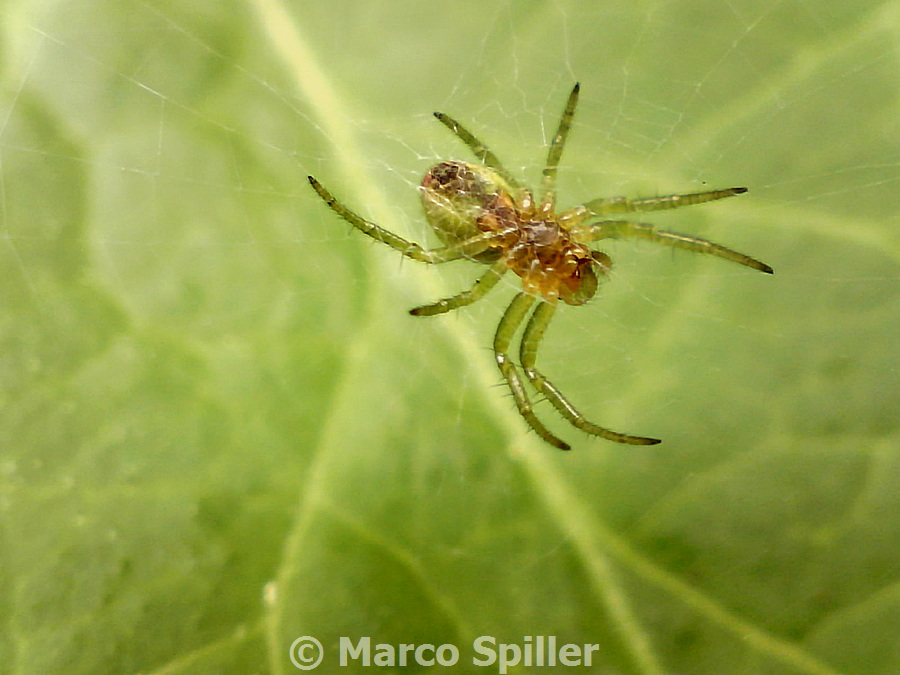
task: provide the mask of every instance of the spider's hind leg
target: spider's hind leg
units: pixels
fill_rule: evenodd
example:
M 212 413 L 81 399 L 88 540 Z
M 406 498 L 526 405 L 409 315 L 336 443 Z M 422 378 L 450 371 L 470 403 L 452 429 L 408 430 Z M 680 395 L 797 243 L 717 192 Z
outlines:
M 568 136 L 575 110 L 577 106 L 580 88 L 580 84 L 576 82 L 569 96 L 556 133 L 551 144 L 543 173 L 543 193 L 541 203 L 541 210 L 545 213 L 551 212 L 555 209 L 556 195 L 556 180 L 560 159 Z
M 465 127 L 453 118 L 441 112 L 435 112 L 434 116 L 470 148 L 473 153 L 483 164 L 496 172 L 511 186 L 518 189 L 523 187 L 504 167 L 497 156 L 481 141 Z
M 417 243 L 411 242 L 372 222 L 363 218 L 344 205 L 313 177 L 308 175 L 309 183 L 323 201 L 339 216 L 365 235 L 389 246 L 407 257 L 417 261 L 429 264 L 438 264 L 464 258 L 472 258 L 484 252 L 504 235 L 500 231 L 480 232 L 468 238 L 446 246 L 434 249 L 426 249 Z

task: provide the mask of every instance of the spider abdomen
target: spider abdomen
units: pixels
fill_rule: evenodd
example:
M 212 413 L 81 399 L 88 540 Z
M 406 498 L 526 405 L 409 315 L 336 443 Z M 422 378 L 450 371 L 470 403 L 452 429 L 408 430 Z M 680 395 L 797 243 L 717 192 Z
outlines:
M 484 232 L 501 230 L 512 220 L 516 218 L 516 205 L 512 195 L 513 188 L 496 172 L 486 167 L 458 161 L 445 161 L 434 166 L 425 174 L 420 187 L 420 195 L 427 220 L 439 238 L 446 244 L 453 245 Z M 489 252 L 475 259 L 481 262 L 489 262 L 497 259 L 497 252 Z

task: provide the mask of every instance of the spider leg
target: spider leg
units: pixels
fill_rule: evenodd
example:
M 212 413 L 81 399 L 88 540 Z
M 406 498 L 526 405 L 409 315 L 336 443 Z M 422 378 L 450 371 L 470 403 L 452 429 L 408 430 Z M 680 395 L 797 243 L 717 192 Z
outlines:
M 598 216 L 621 213 L 657 211 L 678 208 L 684 206 L 700 204 L 746 193 L 747 187 L 736 187 L 717 190 L 683 194 L 677 194 L 634 199 L 629 199 L 625 197 L 601 198 L 589 201 L 583 204 L 593 215 Z
M 635 445 L 651 445 L 660 443 L 660 439 L 622 434 L 599 426 L 587 420 L 535 366 L 538 348 L 557 306 L 547 302 L 540 302 L 526 326 L 521 342 L 520 359 L 525 374 L 537 391 L 544 395 L 562 416 L 574 426 L 589 434 L 620 443 Z
M 307 176 L 311 186 L 335 213 L 354 227 L 375 240 L 385 244 L 411 259 L 430 264 L 438 264 L 464 258 L 471 258 L 487 250 L 497 240 L 503 236 L 503 232 L 497 231 L 481 233 L 451 245 L 434 249 L 425 249 L 418 244 L 409 241 L 363 218 L 342 204 L 312 176 Z
M 511 391 L 518 411 L 532 429 L 545 441 L 561 450 L 571 450 L 570 446 L 552 434 L 540 421 L 536 416 L 522 381 L 513 363 L 508 357 L 508 348 L 515 332 L 537 298 L 522 292 L 514 298 L 501 319 L 495 335 L 493 347 L 497 364 Z
M 543 171 L 543 193 L 541 205 L 542 212 L 551 213 L 555 206 L 555 185 L 559 162 L 563 151 L 577 104 L 580 86 L 577 82 L 571 92 L 552 143 L 549 150 L 545 167 Z
M 509 269 L 505 259 L 500 259 L 491 266 L 486 273 L 476 280 L 473 286 L 468 290 L 451 297 L 442 299 L 434 303 L 413 308 L 408 312 L 415 316 L 431 316 L 448 312 L 457 308 L 471 304 L 483 297 L 499 282 L 503 274 Z
M 518 189 L 522 188 L 521 184 L 510 174 L 506 170 L 495 154 L 482 142 L 456 120 L 442 112 L 435 112 L 434 116 L 470 148 L 473 153 L 482 163 L 495 171 L 511 186 Z
M 715 256 L 770 274 L 774 270 L 768 265 L 751 257 L 707 240 L 672 232 L 657 230 L 649 224 L 626 221 L 609 220 L 573 228 L 574 236 L 581 241 L 593 241 L 610 238 L 637 238 L 672 247 Z

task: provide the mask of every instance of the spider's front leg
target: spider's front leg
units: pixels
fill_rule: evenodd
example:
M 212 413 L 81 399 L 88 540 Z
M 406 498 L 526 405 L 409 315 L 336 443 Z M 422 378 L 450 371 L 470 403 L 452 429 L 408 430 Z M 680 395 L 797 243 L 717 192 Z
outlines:
M 637 238 L 672 247 L 722 258 L 769 274 L 773 274 L 772 267 L 751 257 L 715 243 L 704 239 L 656 229 L 653 225 L 628 221 L 609 220 L 573 227 L 573 234 L 578 241 L 587 242 L 610 238 Z
M 583 206 L 596 216 L 602 216 L 622 213 L 645 212 L 674 209 L 679 207 L 706 203 L 746 193 L 747 187 L 735 187 L 729 188 L 699 192 L 630 199 L 626 197 L 600 198 L 584 203 Z
M 562 450 L 570 450 L 571 446 L 555 436 L 545 427 L 535 415 L 532 405 L 519 374 L 508 354 L 509 345 L 515 332 L 524 319 L 536 299 L 532 296 L 521 291 L 513 300 L 504 314 L 498 326 L 493 345 L 496 362 L 508 385 L 520 414 L 537 434 L 550 445 Z
M 627 435 L 601 427 L 587 420 L 536 367 L 537 351 L 546 329 L 555 313 L 556 305 L 542 301 L 538 305 L 526 326 L 521 342 L 520 359 L 524 372 L 536 390 L 545 396 L 561 415 L 575 427 L 592 435 L 620 443 L 635 445 L 651 445 L 661 443 L 660 439 Z

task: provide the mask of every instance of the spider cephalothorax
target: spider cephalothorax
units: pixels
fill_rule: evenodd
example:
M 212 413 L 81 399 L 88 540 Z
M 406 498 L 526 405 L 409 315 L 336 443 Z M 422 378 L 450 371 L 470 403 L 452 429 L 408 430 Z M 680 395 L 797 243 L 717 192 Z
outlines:
M 662 210 L 717 200 L 746 192 L 743 186 L 703 192 L 634 199 L 619 197 L 593 200 L 556 214 L 555 184 L 557 169 L 578 100 L 579 86 L 574 85 L 544 166 L 542 199 L 536 203 L 533 192 L 516 181 L 487 147 L 458 122 L 441 112 L 434 115 L 470 148 L 482 164 L 444 160 L 428 170 L 419 189 L 426 217 L 445 247 L 428 250 L 364 219 L 338 202 L 314 177 L 309 177 L 310 184 L 333 211 L 365 234 L 388 245 L 412 259 L 433 264 L 465 259 L 491 265 L 470 290 L 409 311 L 416 317 L 440 314 L 478 301 L 510 270 L 521 278 L 523 290 L 511 301 L 498 326 L 493 343 L 495 360 L 512 393 L 519 413 L 542 439 L 563 451 L 571 447 L 552 433 L 537 418 L 516 366 L 508 357 L 508 348 L 517 329 L 531 312 L 521 339 L 520 362 L 527 379 L 570 424 L 592 435 L 621 443 L 648 445 L 659 443 L 659 439 L 621 434 L 589 422 L 536 367 L 537 349 L 559 301 L 581 306 L 596 294 L 599 274 L 604 276 L 612 266 L 608 255 L 590 248 L 590 243 L 609 238 L 638 238 L 677 248 L 712 255 L 771 274 L 772 268 L 756 259 L 702 239 L 654 229 L 652 225 L 632 221 L 603 219 L 606 215 Z

